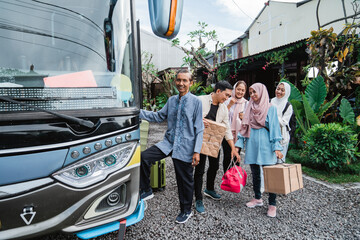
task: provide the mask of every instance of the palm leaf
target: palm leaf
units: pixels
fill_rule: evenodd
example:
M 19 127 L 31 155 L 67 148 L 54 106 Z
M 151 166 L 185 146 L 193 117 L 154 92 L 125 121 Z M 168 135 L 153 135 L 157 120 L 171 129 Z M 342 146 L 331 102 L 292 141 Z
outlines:
M 303 103 L 295 99 L 291 99 L 293 100 L 290 100 L 291 105 L 292 105 L 296 120 L 301 129 L 304 133 L 305 135 L 307 128 L 306 130 L 303 120 L 304 112 Z
M 305 91 L 305 95 L 311 109 L 316 113 L 318 112 L 321 105 L 323 104 L 327 94 L 327 91 L 326 86 L 324 80 L 322 76 L 318 76 L 318 77 L 311 81 L 311 82 L 307 87 Z
M 279 82 L 284 82 L 288 83 L 291 87 L 291 93 L 288 99 L 288 101 L 290 101 L 294 99 L 296 99 L 298 101 L 302 102 L 302 98 L 301 93 L 296 86 L 289 81 L 285 79 L 283 79 Z
M 321 106 L 317 114 L 319 120 L 321 120 L 323 115 L 333 104 L 341 95 L 340 92 L 338 95 L 337 93 L 337 97 L 336 95 L 332 100 Z
M 306 95 L 303 95 L 303 102 L 305 113 L 307 126 L 309 129 L 312 125 L 320 123 L 320 122 L 317 116 L 311 107 L 306 97 Z
M 347 99 L 343 98 L 341 101 L 340 107 L 339 110 L 340 111 L 339 113 L 345 123 L 347 122 L 353 125 L 355 122 L 355 114 L 351 106 L 351 105 Z

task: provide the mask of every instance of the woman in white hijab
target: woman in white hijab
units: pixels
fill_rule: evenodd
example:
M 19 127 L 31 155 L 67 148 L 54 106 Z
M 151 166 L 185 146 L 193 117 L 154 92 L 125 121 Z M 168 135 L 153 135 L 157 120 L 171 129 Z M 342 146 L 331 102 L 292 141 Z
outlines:
M 284 82 L 280 82 L 275 91 L 275 95 L 277 96 L 271 99 L 271 104 L 277 108 L 277 113 L 281 129 L 282 138 L 283 138 L 280 142 L 283 148 L 283 158 L 279 159 L 278 158 L 278 163 L 284 163 L 287 152 L 290 139 L 290 132 L 289 134 L 290 129 L 289 122 L 291 117 L 293 113 L 293 109 L 291 104 L 289 105 L 284 113 L 283 112 L 287 104 L 289 96 L 290 96 L 291 92 L 291 87 L 288 83 Z

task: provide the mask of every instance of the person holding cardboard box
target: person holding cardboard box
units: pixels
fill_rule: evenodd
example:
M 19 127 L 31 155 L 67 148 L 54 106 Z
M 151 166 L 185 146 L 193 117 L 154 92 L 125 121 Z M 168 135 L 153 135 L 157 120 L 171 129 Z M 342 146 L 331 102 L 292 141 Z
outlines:
M 280 159 L 278 159 L 278 163 L 285 163 L 285 159 L 287 152 L 289 144 L 290 138 L 290 120 L 292 116 L 293 112 L 293 110 L 292 106 L 288 101 L 288 99 L 291 93 L 291 87 L 288 83 L 284 82 L 280 82 L 275 91 L 275 95 L 277 96 L 271 99 L 271 104 L 277 108 L 277 113 L 280 125 L 282 137 L 283 138 L 280 142 L 283 148 L 282 152 L 284 156 Z
M 176 74 L 175 85 L 180 94 L 170 97 L 164 107 L 159 112 L 154 112 L 143 110 L 140 111 L 140 118 L 152 122 L 162 122 L 167 120 L 167 124 L 168 128 L 164 136 L 164 140 L 149 148 L 141 153 L 140 178 L 140 194 L 141 199 L 146 200 L 151 199 L 153 195 L 150 185 L 150 167 L 157 161 L 171 155 L 173 161 L 178 189 L 180 205 L 180 212 L 175 221 L 177 223 L 185 223 L 192 215 L 191 207 L 192 207 L 194 183 L 193 176 L 193 167 L 199 163 L 202 143 L 204 126 L 202 119 L 202 105 L 200 100 L 194 95 L 190 93 L 189 89 L 193 82 L 191 73 L 187 70 L 181 70 Z
M 237 160 L 240 161 L 240 157 L 238 153 L 235 148 L 231 131 L 228 120 L 228 111 L 227 107 L 223 103 L 231 96 L 232 90 L 232 86 L 228 82 L 224 81 L 220 81 L 215 85 L 214 92 L 208 95 L 202 96 L 199 97 L 202 103 L 203 116 L 203 120 L 205 128 L 209 127 L 209 120 L 224 124 L 226 127 L 225 139 L 226 139 L 231 148 L 231 153 L 232 157 L 236 156 Z M 214 188 L 214 184 L 216 176 L 217 171 L 219 167 L 219 154 L 216 158 L 202 154 L 200 154 L 200 160 L 199 164 L 195 168 L 194 178 L 195 190 L 195 196 L 196 200 L 195 207 L 198 212 L 201 213 L 205 212 L 202 193 L 203 177 L 205 170 L 206 158 L 209 157 L 209 166 L 207 173 L 206 188 L 204 192 L 204 195 L 211 198 L 215 200 L 220 200 L 221 196 L 217 194 Z
M 234 141 L 235 143 L 237 140 L 237 136 L 239 132 L 241 123 L 245 109 L 249 101 L 244 98 L 247 88 L 247 84 L 242 79 L 234 84 L 231 97 L 223 103 L 227 106 L 229 113 L 229 122 L 231 129 Z M 225 139 L 222 142 L 223 152 L 224 156 L 223 161 L 223 170 L 225 174 L 230 164 L 231 160 L 231 150 L 230 146 Z
M 291 87 L 287 82 L 282 82 L 278 84 L 275 93 L 276 97 L 271 99 L 271 104 L 277 108 L 277 113 L 281 131 L 282 139 L 280 143 L 283 149 L 282 151 L 283 157 L 277 160 L 277 164 L 285 163 L 285 160 L 290 140 L 290 130 L 295 130 L 295 126 L 291 126 L 290 122 L 292 118 L 293 113 L 293 109 L 288 99 L 291 93 Z M 264 181 L 263 172 L 261 169 L 261 190 L 263 193 L 264 189 Z
M 261 185 L 261 179 L 260 170 L 262 166 L 277 164 L 277 159 L 284 157 L 281 152 L 282 148 L 280 142 L 282 139 L 276 107 L 271 105 L 266 87 L 260 83 L 255 83 L 249 87 L 250 100 L 245 112 L 241 125 L 237 141 L 235 145 L 238 148 L 243 148 L 245 141 L 245 164 L 249 164 L 252 172 L 254 197 L 250 202 L 246 203 L 246 207 L 253 208 L 259 206 L 263 206 L 263 203 L 260 189 Z M 269 204 L 267 216 L 272 217 L 276 217 L 276 193 L 269 193 Z

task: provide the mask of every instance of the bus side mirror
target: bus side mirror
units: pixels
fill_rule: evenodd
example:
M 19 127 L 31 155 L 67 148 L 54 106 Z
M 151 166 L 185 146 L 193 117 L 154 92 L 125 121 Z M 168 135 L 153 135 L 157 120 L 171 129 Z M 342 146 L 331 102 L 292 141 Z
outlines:
M 183 6 L 183 0 L 148 0 L 149 9 L 151 26 L 154 34 L 160 37 L 165 38 L 171 39 L 175 37 L 179 31 L 181 23 L 182 12 Z

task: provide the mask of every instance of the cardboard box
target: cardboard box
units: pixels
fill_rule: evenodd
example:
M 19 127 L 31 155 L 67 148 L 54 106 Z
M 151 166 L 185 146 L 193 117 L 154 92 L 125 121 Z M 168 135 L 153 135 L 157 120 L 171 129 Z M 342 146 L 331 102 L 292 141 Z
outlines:
M 204 130 L 203 137 L 203 142 L 202 146 L 201 151 L 202 154 L 216 158 L 218 157 L 219 151 L 224 137 L 226 132 L 226 126 L 223 124 L 212 121 L 207 119 L 208 123 L 209 122 L 210 126 L 205 128 Z
M 266 166 L 263 167 L 264 178 L 265 192 L 275 193 L 280 194 L 287 194 L 297 190 L 303 188 L 303 182 L 302 175 L 301 164 L 276 164 L 278 165 Z

